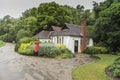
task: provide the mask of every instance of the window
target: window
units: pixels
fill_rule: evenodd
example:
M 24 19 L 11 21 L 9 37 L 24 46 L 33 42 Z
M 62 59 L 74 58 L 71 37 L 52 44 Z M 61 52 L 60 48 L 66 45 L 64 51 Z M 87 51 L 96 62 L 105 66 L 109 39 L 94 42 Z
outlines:
M 61 37 L 59 37 L 59 44 L 61 44 Z
M 62 36 L 57 36 L 57 44 L 63 44 L 64 42 L 64 37 Z
M 64 44 L 64 37 L 62 35 L 62 44 Z
M 59 42 L 59 37 L 57 35 L 57 45 Z

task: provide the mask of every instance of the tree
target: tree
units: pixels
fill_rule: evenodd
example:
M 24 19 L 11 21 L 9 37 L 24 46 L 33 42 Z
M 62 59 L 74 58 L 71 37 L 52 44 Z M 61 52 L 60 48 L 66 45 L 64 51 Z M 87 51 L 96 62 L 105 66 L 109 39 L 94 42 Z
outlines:
M 24 29 L 31 31 L 32 34 L 36 33 L 34 32 L 39 28 L 36 26 L 37 20 L 35 17 L 30 17 L 32 16 L 25 18 L 24 21 Z
M 54 2 L 49 2 L 51 3 L 43 3 L 41 4 L 37 7 L 36 7 L 29 9 L 22 13 L 22 17 L 15 19 L 11 17 L 8 15 L 4 16 L 3 19 L 0 19 L 0 36 L 2 36 L 6 37 L 6 33 L 11 39 L 9 39 L 10 41 L 18 39 L 27 34 L 29 34 L 33 36 L 35 34 L 41 31 L 42 30 L 50 30 L 52 29 L 51 26 L 57 26 L 61 27 L 64 26 L 64 23 L 70 23 L 77 24 L 79 25 L 81 20 L 84 18 L 88 20 L 88 24 L 91 25 L 93 24 L 94 20 L 93 21 L 94 17 L 93 19 L 93 13 L 92 13 L 88 10 L 84 10 L 84 6 L 80 5 L 77 5 L 76 8 L 70 7 L 72 6 L 64 5 L 65 6 L 61 5 L 60 5 Z M 26 32 L 27 31 L 29 32 Z
M 39 23 L 38 22 L 39 26 L 42 26 L 44 30 L 45 29 L 49 29 L 52 25 L 61 26 L 65 23 L 63 22 L 69 22 L 73 19 L 70 17 L 70 13 L 62 6 L 61 6 L 58 4 L 54 2 L 50 2 L 52 3 L 46 3 L 40 4 L 40 6 L 38 8 L 38 14 L 37 18 Z
M 99 17 L 99 13 L 104 10 L 106 9 L 112 4 L 113 0 L 107 0 L 105 1 L 100 3 L 100 5 L 97 5 L 99 4 L 94 1 L 93 2 L 94 9 L 93 10 L 95 14 L 95 18 L 98 18 Z
M 20 29 L 17 34 L 17 38 L 16 36 L 17 41 L 21 39 L 22 38 L 27 37 L 31 37 L 33 35 L 30 33 L 31 32 L 23 29 Z
M 104 10 L 99 13 L 99 17 L 96 21 L 95 24 L 94 35 L 94 39 L 96 43 L 101 43 L 108 48 L 110 49 L 108 50 L 115 52 L 119 50 L 120 50 L 119 44 L 120 46 L 120 40 L 119 42 L 120 38 L 120 2 L 118 3 L 112 3 L 111 6 Z
M 97 5 L 99 4 L 94 1 L 93 0 L 93 4 L 94 8 L 93 11 L 95 15 L 95 18 L 99 18 L 99 13 L 104 10 L 111 6 L 112 3 L 119 3 L 120 1 L 120 0 L 107 0 L 105 1 L 100 3 L 100 5 Z

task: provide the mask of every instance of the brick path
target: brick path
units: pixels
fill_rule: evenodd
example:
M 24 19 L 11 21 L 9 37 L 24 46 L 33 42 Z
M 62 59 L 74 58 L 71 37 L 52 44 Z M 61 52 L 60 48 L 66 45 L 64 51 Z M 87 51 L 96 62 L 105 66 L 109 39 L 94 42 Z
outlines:
M 31 56 L 26 56 L 20 55 L 15 52 L 14 51 L 14 46 L 16 45 L 9 43 L 7 43 L 6 46 L 0 48 L 0 80 L 72 80 L 71 73 L 73 68 L 77 67 L 81 65 L 89 63 L 95 61 L 95 59 L 89 57 L 91 56 L 84 54 L 80 54 L 75 57 L 77 58 L 67 59 L 55 59 L 43 58 Z

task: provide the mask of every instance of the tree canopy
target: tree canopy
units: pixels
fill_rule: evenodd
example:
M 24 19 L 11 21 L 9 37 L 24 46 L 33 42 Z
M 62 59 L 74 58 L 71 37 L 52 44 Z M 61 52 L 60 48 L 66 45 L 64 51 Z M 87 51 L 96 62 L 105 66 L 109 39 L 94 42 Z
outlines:
M 76 8 L 70 7 L 72 6 L 64 5 L 60 5 L 54 2 L 49 2 L 51 3 L 43 3 L 38 6 L 39 7 L 34 7 L 25 11 L 26 12 L 23 12 L 21 17 L 17 19 L 15 19 L 11 17 L 8 15 L 7 15 L 2 19 L 0 19 L 0 39 L 4 39 L 2 40 L 7 41 L 17 40 L 20 38 L 17 38 L 23 35 L 19 32 L 23 32 L 22 31 L 26 34 L 29 34 L 25 32 L 28 31 L 31 35 L 32 33 L 32 36 L 37 33 L 41 31 L 42 30 L 51 30 L 52 25 L 53 26 L 57 26 L 62 27 L 67 21 L 67 23 L 80 24 L 80 21 L 85 18 L 85 20 L 86 18 L 91 26 L 91 20 L 92 18 L 88 16 L 91 16 L 92 15 L 90 11 L 91 10 L 84 10 L 84 6 L 80 5 L 77 5 Z M 12 39 L 7 39 L 6 37 L 10 38 Z
M 119 48 L 120 42 L 120 4 L 120 0 L 107 0 L 103 2 L 102 1 L 99 5 L 98 3 L 94 2 L 93 3 L 94 8 L 92 12 L 89 10 L 84 10 L 84 6 L 80 5 L 77 5 L 76 8 L 66 5 L 60 5 L 54 2 L 47 3 L 43 3 L 36 7 L 29 9 L 24 12 L 23 12 L 21 17 L 16 19 L 13 18 L 8 15 L 4 16 L 3 19 L 0 19 L 0 40 L 9 41 L 11 41 L 10 42 L 14 40 L 16 41 L 23 37 L 32 36 L 42 30 L 51 30 L 51 26 L 60 26 L 60 27 L 64 25 L 64 23 L 71 23 L 80 25 L 80 22 L 83 20 L 87 20 L 89 26 L 91 26 L 93 27 L 88 27 L 89 34 L 93 33 L 92 34 L 94 38 L 94 42 L 97 44 L 102 44 L 100 45 L 107 47 L 110 51 L 117 52 L 115 51 L 120 51 L 120 46 Z M 93 26 L 94 25 L 94 28 Z
M 103 10 L 100 11 L 99 14 L 98 18 L 96 19 L 94 33 L 94 39 L 96 43 L 101 44 L 107 47 L 108 48 L 110 49 L 108 50 L 115 52 L 120 50 L 120 40 L 119 42 L 120 38 L 120 0 L 118 3 L 117 0 L 107 0 L 110 4 L 109 6 L 104 9 L 102 7 L 101 9 L 103 9 Z M 105 3 L 105 1 L 103 4 L 101 3 L 98 7 L 100 8 L 101 6 L 102 5 Z M 106 6 L 108 5 L 107 3 Z

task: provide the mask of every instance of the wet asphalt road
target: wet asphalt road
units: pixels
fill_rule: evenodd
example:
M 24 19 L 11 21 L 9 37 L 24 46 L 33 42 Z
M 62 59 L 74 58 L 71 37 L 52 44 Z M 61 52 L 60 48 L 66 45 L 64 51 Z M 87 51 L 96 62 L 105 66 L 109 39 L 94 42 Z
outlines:
M 2 47 L 0 47 L 0 80 L 72 80 L 71 73 L 73 68 L 95 61 L 96 60 L 89 57 L 91 56 L 84 54 L 80 54 L 75 57 L 77 58 L 67 59 L 55 59 L 43 58 L 31 56 L 28 56 L 20 55 L 14 51 L 15 44 L 7 43 L 6 46 Z

